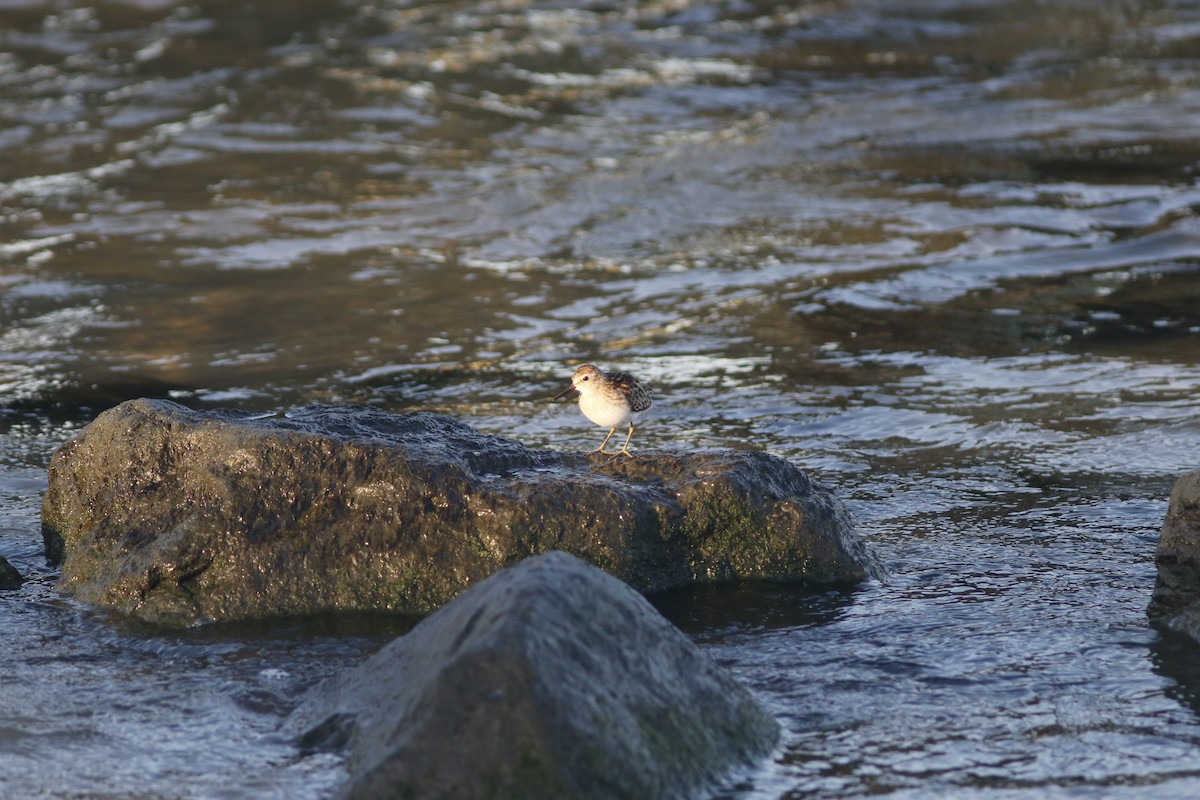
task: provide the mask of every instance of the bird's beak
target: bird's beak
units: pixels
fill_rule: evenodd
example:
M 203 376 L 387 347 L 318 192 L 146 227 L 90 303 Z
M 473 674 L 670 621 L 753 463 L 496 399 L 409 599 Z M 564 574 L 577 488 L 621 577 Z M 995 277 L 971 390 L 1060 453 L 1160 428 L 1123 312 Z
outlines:
M 568 394 L 570 392 L 576 389 L 573 383 L 553 398 L 553 400 L 557 400 Z

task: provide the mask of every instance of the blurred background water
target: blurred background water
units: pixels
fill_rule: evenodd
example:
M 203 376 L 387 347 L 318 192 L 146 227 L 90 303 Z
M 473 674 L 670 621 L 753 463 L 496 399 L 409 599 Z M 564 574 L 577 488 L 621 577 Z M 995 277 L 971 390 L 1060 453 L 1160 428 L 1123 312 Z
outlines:
M 360 2 L 325 0 L 228 2 L 10 0 L 0 9 L 0 551 L 28 578 L 21 590 L 0 593 L 0 787 L 21 798 L 326 798 L 343 776 L 334 756 L 302 757 L 274 731 L 301 691 L 400 634 L 411 621 L 378 617 L 299 620 L 164 633 L 80 607 L 57 596 L 42 554 L 37 512 L 52 451 L 104 408 L 134 396 L 167 396 L 192 406 L 280 410 L 319 400 L 440 411 L 538 448 L 590 449 L 600 437 L 573 407 L 548 402 L 583 360 L 630 371 L 655 385 L 656 411 L 639 429 L 636 448 L 759 448 L 787 458 L 838 490 L 890 568 L 890 579 L 846 593 L 764 586 L 703 589 L 655 598 L 671 618 L 756 690 L 788 729 L 778 756 L 727 786 L 726 798 L 1194 798 L 1200 791 L 1199 647 L 1147 627 L 1154 547 L 1172 480 L 1200 462 L 1200 4 L 1181 0 L 827 0 Z

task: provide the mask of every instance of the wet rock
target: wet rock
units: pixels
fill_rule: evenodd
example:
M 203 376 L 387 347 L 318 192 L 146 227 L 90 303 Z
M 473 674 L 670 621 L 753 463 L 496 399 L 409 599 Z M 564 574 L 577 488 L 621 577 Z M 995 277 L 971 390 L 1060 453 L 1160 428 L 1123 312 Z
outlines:
M 531 450 L 516 442 L 480 433 L 455 419 L 427 413 L 395 415 L 364 407 L 316 406 L 262 420 L 227 411 L 196 412 L 165 400 L 136 400 L 105 412 L 54 455 L 41 516 L 48 558 L 63 562 L 60 588 L 80 598 L 162 623 L 177 624 L 345 609 L 369 609 L 429 613 L 472 584 L 530 554 L 558 549 L 575 553 L 643 591 L 740 578 L 855 582 L 875 573 L 874 558 L 855 534 L 842 502 L 785 461 L 755 452 L 653 453 L 625 458 Z
M 473 587 L 362 664 L 313 690 L 288 723 L 308 750 L 347 746 L 350 777 L 341 798 L 513 798 L 569 800 L 573 798 L 675 798 L 692 796 L 720 780 L 730 769 L 767 754 L 778 738 L 778 726 L 746 689 L 710 660 L 631 588 L 573 556 L 555 552 L 529 558 Z
M 23 578 L 19 571 L 8 562 L 6 558 L 0 555 L 0 590 L 11 590 L 20 588 L 23 583 Z
M 1148 614 L 1152 620 L 1169 628 L 1181 631 L 1200 641 L 1200 470 L 1179 477 L 1172 491 L 1168 509 L 1156 553 L 1157 579 Z

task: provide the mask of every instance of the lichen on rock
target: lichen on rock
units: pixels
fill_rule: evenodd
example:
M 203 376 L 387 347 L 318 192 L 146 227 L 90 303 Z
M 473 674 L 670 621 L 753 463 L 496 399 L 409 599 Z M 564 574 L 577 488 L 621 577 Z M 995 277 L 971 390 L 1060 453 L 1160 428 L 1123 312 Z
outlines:
M 875 558 L 855 533 L 843 503 L 784 460 L 757 452 L 641 453 L 633 459 L 533 450 L 511 440 L 485 435 L 452 418 L 423 412 L 399 415 L 359 406 L 312 406 L 283 415 L 259 419 L 231 411 L 196 412 L 166 400 L 133 400 L 106 411 L 54 454 L 41 514 L 47 558 L 63 564 L 60 588 L 82 599 L 157 622 L 176 625 L 346 609 L 430 613 L 469 586 L 529 555 L 552 550 L 570 551 L 645 592 L 698 582 L 754 578 L 822 582 L 857 582 L 879 573 Z

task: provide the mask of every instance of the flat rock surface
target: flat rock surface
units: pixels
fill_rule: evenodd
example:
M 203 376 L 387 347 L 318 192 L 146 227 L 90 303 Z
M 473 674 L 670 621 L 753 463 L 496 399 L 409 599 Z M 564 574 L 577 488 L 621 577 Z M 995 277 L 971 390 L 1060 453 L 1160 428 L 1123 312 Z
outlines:
M 349 777 L 342 798 L 520 798 L 532 800 L 683 798 L 716 783 L 732 768 L 769 753 L 779 735 L 778 725 L 743 686 L 709 659 L 634 590 L 573 556 L 558 552 L 532 557 L 479 583 L 359 666 L 315 688 L 287 723 L 307 750 L 347 748 Z
M 53 456 L 42 513 L 47 558 L 62 565 L 60 588 L 82 599 L 167 625 L 346 609 L 430 613 L 476 581 L 529 555 L 556 549 L 572 552 L 647 593 L 697 582 L 755 578 L 823 582 L 856 582 L 878 574 L 875 558 L 855 533 L 842 501 L 787 462 L 757 451 L 639 452 L 635 458 L 531 450 L 514 441 L 479 433 L 456 419 L 427 413 L 397 415 L 358 406 L 313 406 L 265 419 L 227 411 L 197 412 L 167 401 L 135 399 L 102 414 Z
M 1155 588 L 1148 612 L 1151 619 L 1200 640 L 1200 470 L 1182 475 L 1174 486 L 1156 553 L 1157 576 Z

